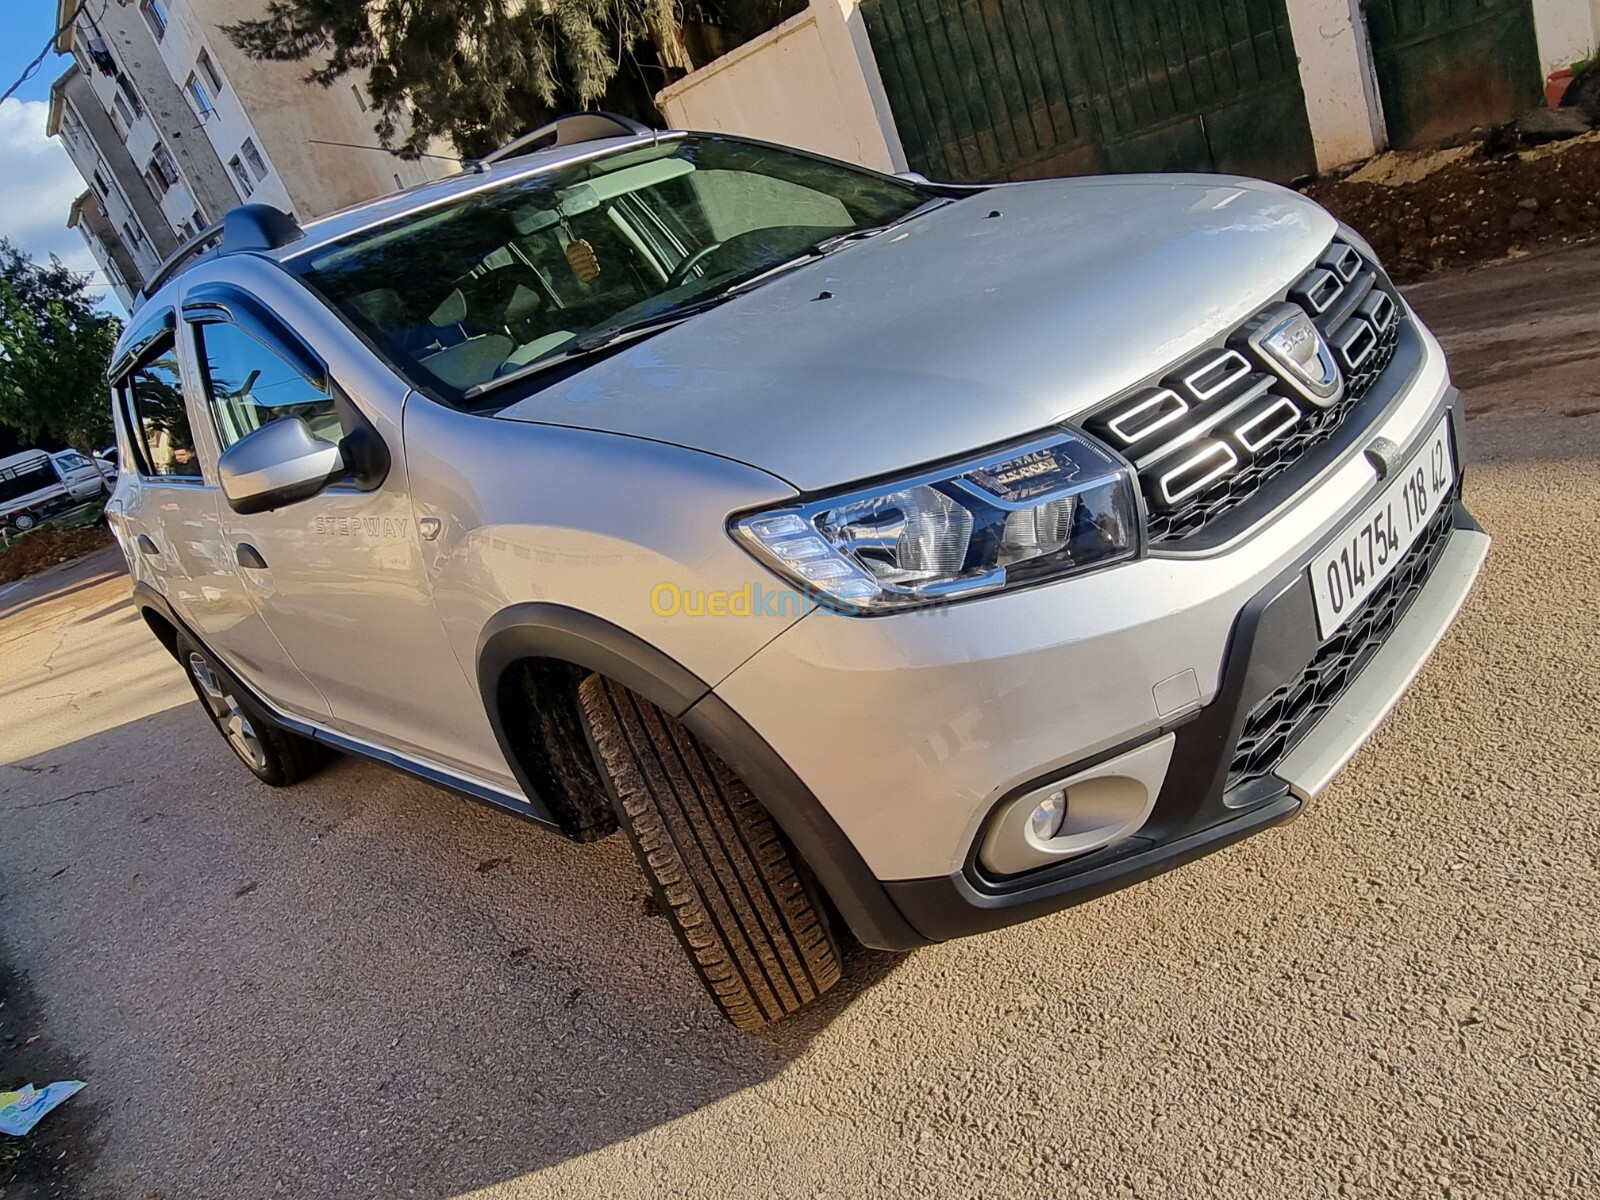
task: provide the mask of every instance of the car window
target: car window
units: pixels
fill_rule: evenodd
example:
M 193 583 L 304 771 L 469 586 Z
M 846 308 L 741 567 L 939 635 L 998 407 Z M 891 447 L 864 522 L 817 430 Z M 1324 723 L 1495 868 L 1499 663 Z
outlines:
M 141 474 L 154 476 L 200 477 L 201 469 L 185 403 L 174 342 L 168 337 L 142 365 L 129 372 L 123 383 L 123 392 L 128 409 L 130 432 L 141 458 Z
M 91 467 L 90 461 L 76 452 L 67 451 L 58 453 L 55 457 L 60 466 L 69 470 L 79 470 Z
M 299 373 L 287 360 L 243 328 L 230 322 L 198 324 L 195 329 L 204 375 L 207 401 L 223 450 L 272 421 L 293 415 L 303 418 L 316 436 L 337 443 L 344 435 L 335 399 L 328 391 Z
M 414 382 L 449 401 L 462 402 L 468 391 L 560 351 L 586 333 L 642 319 L 708 296 L 787 261 L 836 235 L 892 223 L 928 202 L 929 193 L 898 180 L 807 155 L 729 138 L 691 136 L 624 151 L 514 179 L 308 251 L 288 264 Z
M 59 486 L 60 482 L 57 472 L 51 468 L 48 460 L 42 457 L 28 458 L 0 465 L 0 506 L 48 487 Z

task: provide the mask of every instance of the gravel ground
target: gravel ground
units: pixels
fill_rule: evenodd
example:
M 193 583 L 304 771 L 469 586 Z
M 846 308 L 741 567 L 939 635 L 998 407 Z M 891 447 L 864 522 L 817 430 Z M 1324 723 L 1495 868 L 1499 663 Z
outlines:
M 1463 617 L 1395 715 L 1303 819 L 1132 890 L 1025 926 L 900 957 L 857 952 L 847 984 L 814 1010 L 759 1036 L 738 1034 L 712 1013 L 618 838 L 580 848 L 373 766 L 343 760 L 299 789 L 275 793 L 249 780 L 200 716 L 179 674 L 127 607 L 113 551 L 0 591 L 0 923 L 39 1005 L 39 1033 L 82 1070 L 81 1195 L 100 1198 L 757 1196 L 1592 1197 L 1600 1194 L 1600 867 L 1596 661 L 1600 661 L 1600 415 L 1570 415 L 1596 378 L 1596 339 L 1573 334 L 1574 307 L 1596 325 L 1600 251 L 1516 263 L 1422 288 L 1415 297 L 1460 354 L 1477 450 L 1466 493 L 1497 546 Z M 1498 375 L 1507 351 L 1475 355 L 1508 319 L 1561 349 Z M 1548 396 L 1537 412 L 1512 398 Z
M 1317 180 L 1304 191 L 1367 236 L 1394 278 L 1405 283 L 1537 249 L 1573 245 L 1600 234 L 1600 130 L 1569 140 L 1529 146 L 1504 127 L 1489 132 L 1487 140 L 1439 150 L 1401 151 L 1380 155 L 1346 178 Z

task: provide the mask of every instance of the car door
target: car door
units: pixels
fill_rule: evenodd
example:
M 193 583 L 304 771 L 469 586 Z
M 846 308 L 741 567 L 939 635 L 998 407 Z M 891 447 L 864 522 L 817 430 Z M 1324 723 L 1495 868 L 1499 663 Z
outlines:
M 74 451 L 66 450 L 52 455 L 63 483 L 73 501 L 80 502 L 98 496 L 104 489 L 101 473 L 89 459 Z
M 350 471 L 316 495 L 268 512 L 239 513 L 224 505 L 221 520 L 257 610 L 302 672 L 328 699 L 334 729 L 369 743 L 514 788 L 478 696 L 455 658 L 434 605 L 401 463 L 393 461 L 380 479 L 371 468 Z M 407 390 L 398 382 L 382 404 L 343 388 L 312 344 L 279 320 L 271 309 L 244 291 L 211 285 L 186 297 L 183 311 L 213 437 L 224 452 L 273 422 L 299 417 L 319 439 L 346 445 L 347 462 L 356 437 L 378 440 L 399 455 L 398 408 Z
M 259 693 L 285 711 L 315 719 L 328 717 L 327 703 L 290 660 L 254 608 L 231 553 L 221 522 L 214 447 L 194 413 L 176 346 L 172 310 L 156 313 L 132 352 L 114 369 L 114 413 L 126 453 L 119 455 L 128 467 L 106 509 L 136 579 L 164 595 L 178 617 L 231 669 Z

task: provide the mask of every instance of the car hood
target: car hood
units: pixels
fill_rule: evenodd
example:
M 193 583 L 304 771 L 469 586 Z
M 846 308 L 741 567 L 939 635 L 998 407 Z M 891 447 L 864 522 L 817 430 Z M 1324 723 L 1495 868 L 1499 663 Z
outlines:
M 1337 231 L 1333 217 L 1295 193 L 1263 182 L 1210 176 L 1146 176 L 1061 180 L 1000 186 L 972 195 L 759 286 L 747 294 L 643 341 L 500 411 L 498 416 L 637 436 L 709 452 L 761 468 L 806 492 L 900 471 L 1025 435 L 1096 405 L 1234 326 L 1286 287 L 1313 262 Z

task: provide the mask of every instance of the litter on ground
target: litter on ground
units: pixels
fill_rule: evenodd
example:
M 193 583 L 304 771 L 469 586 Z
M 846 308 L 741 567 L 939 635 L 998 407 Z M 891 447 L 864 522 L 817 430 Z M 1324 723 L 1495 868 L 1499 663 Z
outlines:
M 84 1081 L 58 1081 L 38 1090 L 31 1084 L 24 1085 L 20 1090 L 0 1092 L 0 1132 L 20 1138 L 31 1131 L 40 1119 L 84 1087 Z

